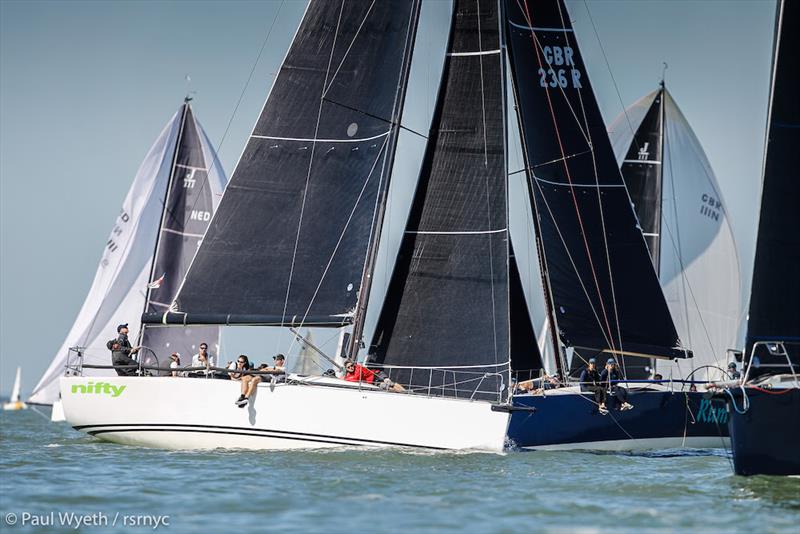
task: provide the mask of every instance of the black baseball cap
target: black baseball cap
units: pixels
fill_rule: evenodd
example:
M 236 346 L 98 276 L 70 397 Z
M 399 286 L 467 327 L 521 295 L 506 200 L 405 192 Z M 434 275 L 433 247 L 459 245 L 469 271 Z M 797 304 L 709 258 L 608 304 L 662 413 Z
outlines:
M 124 328 L 128 328 L 128 323 L 124 323 L 126 324 L 121 324 L 117 326 L 117 333 L 118 333 Z
M 285 356 L 284 355 L 280 353 L 273 357 L 273 360 L 285 360 Z

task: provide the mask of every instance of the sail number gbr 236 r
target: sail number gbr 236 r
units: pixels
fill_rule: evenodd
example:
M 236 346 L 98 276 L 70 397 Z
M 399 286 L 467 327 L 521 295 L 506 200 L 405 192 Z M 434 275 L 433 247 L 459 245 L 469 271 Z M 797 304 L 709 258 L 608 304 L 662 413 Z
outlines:
M 538 68 L 539 82 L 541 87 L 548 87 L 555 88 L 557 87 L 566 88 L 570 86 L 576 89 L 582 89 L 581 78 L 581 72 L 575 66 L 573 58 L 573 49 L 568 46 L 543 46 L 544 57 L 549 67 L 548 69 L 542 68 Z

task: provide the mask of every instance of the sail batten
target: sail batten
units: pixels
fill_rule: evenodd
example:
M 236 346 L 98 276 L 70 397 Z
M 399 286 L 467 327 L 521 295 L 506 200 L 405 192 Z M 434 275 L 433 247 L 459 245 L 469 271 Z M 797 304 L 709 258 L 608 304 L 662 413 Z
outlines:
M 529 194 L 538 218 L 537 230 L 541 241 L 540 257 L 544 264 L 558 336 L 566 347 L 581 347 L 586 356 L 607 351 L 638 353 L 664 358 L 684 358 L 692 354 L 683 349 L 659 286 L 641 229 L 632 210 L 629 197 L 615 160 L 564 4 L 559 0 L 528 2 L 506 0 L 508 44 L 527 168 Z
M 364 286 L 363 273 L 379 217 L 375 217 L 389 180 L 386 162 L 391 160 L 401 108 L 397 101 L 411 53 L 408 43 L 418 15 L 417 2 L 311 1 L 224 196 L 171 311 L 165 316 L 150 312 L 143 317 L 144 322 L 176 324 L 264 324 L 322 326 L 348 325 Z

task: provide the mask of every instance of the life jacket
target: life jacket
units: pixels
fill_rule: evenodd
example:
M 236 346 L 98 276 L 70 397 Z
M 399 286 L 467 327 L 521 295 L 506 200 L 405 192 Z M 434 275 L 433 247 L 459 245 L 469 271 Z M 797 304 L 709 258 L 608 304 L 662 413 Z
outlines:
M 355 364 L 355 368 L 352 373 L 347 372 L 344 377 L 344 381 L 359 382 L 364 382 L 372 384 L 375 379 L 376 372 L 369 369 L 359 364 Z

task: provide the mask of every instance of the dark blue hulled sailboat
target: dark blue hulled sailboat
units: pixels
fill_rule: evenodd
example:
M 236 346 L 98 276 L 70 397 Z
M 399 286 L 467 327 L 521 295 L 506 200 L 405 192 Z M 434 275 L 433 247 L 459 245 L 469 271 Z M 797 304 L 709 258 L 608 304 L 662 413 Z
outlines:
M 573 376 L 593 357 L 604 363 L 609 358 L 642 364 L 623 370 L 628 379 L 647 378 L 646 364 L 653 358 L 668 360 L 691 358 L 692 352 L 683 347 L 675 327 L 606 132 L 564 3 L 560 0 L 530 2 L 507 0 L 505 30 L 531 204 L 535 210 L 534 223 L 550 329 L 560 373 Z M 634 449 L 672 447 L 718 447 L 722 445 L 720 415 L 698 392 L 675 392 L 659 384 L 628 384 L 633 411 L 612 411 L 604 416 L 590 394 L 581 392 L 577 386 L 558 388 L 538 394 L 515 394 L 508 437 L 515 446 L 525 448 L 567 448 Z M 514 371 L 527 371 L 517 365 L 512 357 Z
M 727 402 L 735 473 L 742 475 L 768 474 L 777 475 L 800 475 L 800 328 L 800 210 L 800 179 L 793 161 L 800 142 L 800 103 L 797 98 L 800 87 L 800 60 L 797 53 L 800 42 L 800 3 L 783 1 L 778 6 L 776 21 L 776 36 L 764 166 L 761 206 L 745 347 L 745 376 L 742 385 L 730 386 L 717 396 Z

